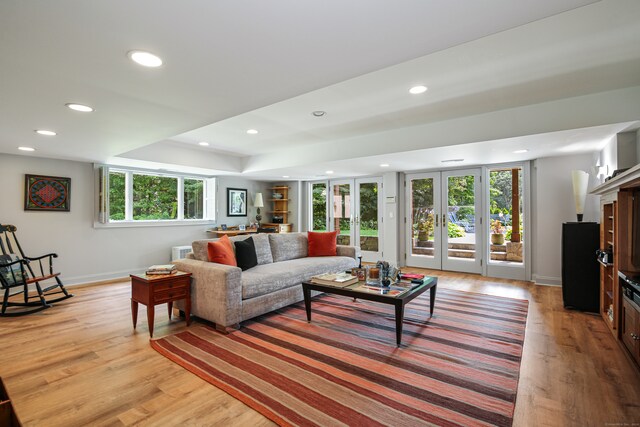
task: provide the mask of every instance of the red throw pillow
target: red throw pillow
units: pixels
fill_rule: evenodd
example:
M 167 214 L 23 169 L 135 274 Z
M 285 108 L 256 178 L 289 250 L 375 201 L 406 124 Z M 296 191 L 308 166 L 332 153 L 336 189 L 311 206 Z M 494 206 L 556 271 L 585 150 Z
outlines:
M 216 241 L 209 242 L 207 247 L 208 251 L 208 255 L 209 261 L 226 265 L 237 266 L 237 263 L 233 249 L 232 243 L 228 237 L 225 235 Z
M 331 232 L 308 232 L 308 257 L 332 256 L 337 256 L 336 240 L 339 230 Z

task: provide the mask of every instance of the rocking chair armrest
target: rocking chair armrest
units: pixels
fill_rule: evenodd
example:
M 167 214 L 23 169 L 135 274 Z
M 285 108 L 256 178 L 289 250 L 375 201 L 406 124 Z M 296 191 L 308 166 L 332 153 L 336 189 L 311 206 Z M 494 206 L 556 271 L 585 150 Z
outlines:
M 24 259 L 31 261 L 36 261 L 45 258 L 49 257 L 53 258 L 57 258 L 59 256 L 55 253 L 51 253 L 37 257 L 29 257 L 25 256 Z
M 29 264 L 30 261 L 27 259 L 19 259 L 9 263 L 5 263 L 0 261 L 0 267 L 7 267 L 11 266 L 15 264 L 22 264 L 26 265 Z

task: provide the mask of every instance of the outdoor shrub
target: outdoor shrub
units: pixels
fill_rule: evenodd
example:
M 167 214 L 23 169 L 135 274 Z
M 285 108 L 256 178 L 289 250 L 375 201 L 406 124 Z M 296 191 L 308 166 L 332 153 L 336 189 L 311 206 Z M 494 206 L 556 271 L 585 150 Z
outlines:
M 449 221 L 448 224 L 448 237 L 450 238 L 463 237 L 465 236 L 465 232 L 464 228 L 457 225 Z

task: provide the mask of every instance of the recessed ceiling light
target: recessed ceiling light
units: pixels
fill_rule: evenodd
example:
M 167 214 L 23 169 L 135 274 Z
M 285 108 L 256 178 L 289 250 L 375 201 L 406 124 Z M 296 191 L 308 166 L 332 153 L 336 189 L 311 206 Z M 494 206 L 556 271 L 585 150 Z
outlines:
M 163 62 L 161 58 L 149 52 L 141 51 L 134 50 L 129 52 L 128 53 L 129 58 L 138 64 L 147 67 L 157 67 L 162 66 Z
M 461 162 L 465 160 L 463 159 L 449 159 L 445 160 L 440 161 L 444 163 L 455 162 Z
M 380 164 L 380 167 L 389 167 L 389 164 L 383 163 L 384 164 Z
M 525 153 L 528 152 L 528 149 L 522 149 L 518 150 L 512 152 L 514 153 L 519 154 L 521 153 Z
M 311 114 L 316 117 L 322 117 L 326 115 L 326 113 L 325 111 L 317 110 L 318 111 L 313 111 Z
M 258 131 L 255 129 L 250 129 L 246 131 L 248 135 L 249 134 L 254 135 L 254 134 L 258 134 Z
M 20 150 L 23 151 L 31 152 L 35 151 L 35 149 L 31 147 L 22 146 L 17 148 Z
M 74 103 L 68 103 L 64 105 L 73 110 L 81 112 L 93 112 L 94 110 L 92 107 L 80 104 Z
M 328 175 L 335 173 L 333 172 L 335 171 L 330 170 L 329 170 L 324 173 Z
M 205 141 L 200 142 L 198 144 L 202 146 L 209 146 L 209 143 Z
M 35 132 L 41 135 L 50 136 L 55 136 L 56 134 L 56 132 L 48 130 L 35 130 Z
M 290 178 L 290 176 L 288 175 L 284 175 L 281 177 L 286 178 Z
M 420 94 L 426 92 L 428 88 L 427 87 L 422 85 L 418 85 L 411 88 L 410 88 L 409 92 L 412 94 Z

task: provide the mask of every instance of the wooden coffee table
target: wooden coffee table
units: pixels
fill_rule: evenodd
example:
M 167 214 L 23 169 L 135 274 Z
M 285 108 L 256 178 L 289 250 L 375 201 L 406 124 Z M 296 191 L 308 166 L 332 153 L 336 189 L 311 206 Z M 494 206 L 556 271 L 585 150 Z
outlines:
M 397 347 L 401 344 L 404 314 L 404 306 L 411 301 L 426 291 L 430 290 L 430 318 L 433 314 L 437 285 L 437 277 L 431 276 L 425 276 L 423 285 L 418 285 L 414 288 L 398 296 L 390 296 L 382 294 L 375 294 L 356 290 L 359 286 L 364 284 L 364 282 L 360 282 L 345 287 L 341 287 L 319 284 L 308 281 L 302 282 L 303 291 L 306 311 L 308 321 L 311 322 L 311 290 L 332 294 L 347 296 L 356 299 L 360 299 L 378 302 L 395 306 L 396 336 Z
M 179 272 L 169 275 L 154 275 L 136 274 L 130 275 L 132 288 L 131 301 L 133 328 L 136 329 L 138 310 L 138 304 L 141 303 L 147 306 L 147 316 L 149 332 L 150 336 L 153 337 L 155 305 L 166 303 L 168 307 L 169 319 L 171 319 L 173 304 L 174 301 L 185 299 L 185 317 L 188 326 L 190 323 L 190 318 L 191 300 L 190 295 L 191 273 L 177 271 Z

